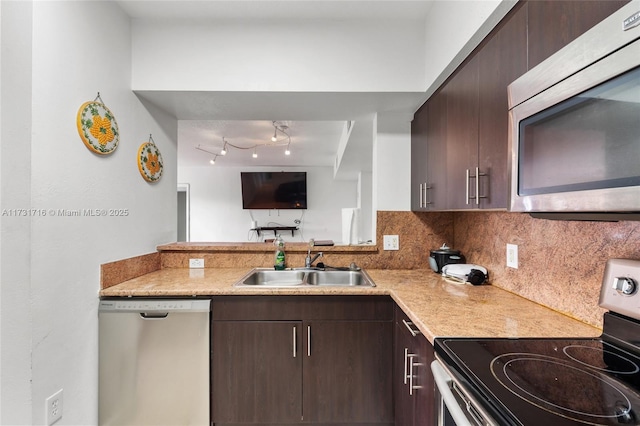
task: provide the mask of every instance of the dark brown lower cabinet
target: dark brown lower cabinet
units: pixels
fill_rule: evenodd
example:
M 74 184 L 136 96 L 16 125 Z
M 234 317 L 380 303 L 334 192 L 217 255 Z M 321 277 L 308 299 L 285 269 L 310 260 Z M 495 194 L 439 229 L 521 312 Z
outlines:
M 393 304 L 390 298 L 375 296 L 226 296 L 212 302 L 212 421 L 214 425 L 293 425 L 297 424 L 332 425 L 389 426 L 394 425 L 392 372 Z
M 281 422 L 292 423 L 299 422 L 302 417 L 302 364 L 300 355 L 294 353 L 295 338 L 300 338 L 301 322 L 275 321 L 214 321 L 212 325 L 213 342 L 212 375 L 212 387 L 214 391 L 213 409 L 216 423 L 236 423 Z
M 394 365 L 395 426 L 430 426 L 436 423 L 435 415 L 434 381 L 430 366 L 434 358 L 433 345 L 421 334 L 402 310 L 396 306 L 395 322 Z

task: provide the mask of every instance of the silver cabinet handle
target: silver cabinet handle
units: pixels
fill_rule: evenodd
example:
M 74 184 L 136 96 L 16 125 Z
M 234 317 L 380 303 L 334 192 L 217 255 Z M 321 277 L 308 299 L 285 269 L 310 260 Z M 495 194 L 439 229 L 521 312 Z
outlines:
M 297 333 L 296 326 L 293 326 L 293 358 L 296 358 L 297 354 Z
M 407 384 L 408 368 L 408 348 L 404 348 L 404 371 L 403 376 L 405 386 Z
M 424 207 L 423 202 L 423 185 L 422 182 L 419 186 L 419 206 L 420 208 Z
M 417 386 L 413 384 L 413 379 L 415 376 L 414 371 L 414 367 L 422 365 L 422 363 L 420 363 L 414 362 L 414 358 L 418 357 L 417 356 L 416 354 L 410 354 L 409 363 L 409 395 L 412 396 L 413 394 L 413 390 L 416 390 L 421 388 L 421 386 Z
M 407 350 L 407 355 L 408 367 L 405 372 L 405 383 L 406 385 L 408 380 L 408 382 L 410 390 L 410 394 L 412 394 L 411 387 L 412 389 L 413 383 L 412 373 L 413 367 L 413 358 L 417 356 L 417 354 L 410 353 L 409 354 Z
M 480 198 L 479 195 L 479 183 L 480 179 L 479 178 L 479 167 L 476 167 L 475 170 L 476 173 L 475 174 L 476 177 L 475 182 L 475 195 L 476 205 L 479 205 Z
M 468 205 L 470 202 L 469 188 L 470 184 L 470 170 L 468 169 L 466 169 L 466 176 L 465 183 L 466 197 L 465 195 L 466 204 Z
M 425 203 L 424 207 L 426 208 L 430 204 L 432 204 L 432 202 L 428 200 L 427 193 L 428 195 L 428 190 L 432 189 L 432 186 L 427 184 L 425 181 L 424 188 L 424 197 Z
M 481 173 L 479 167 L 476 167 L 476 195 L 475 197 L 476 201 L 476 205 L 479 205 L 480 198 L 487 198 L 487 196 L 480 196 L 480 176 L 488 176 L 488 174 L 486 173 Z
M 311 327 L 312 326 L 308 325 L 307 330 L 307 356 L 310 357 L 311 353 Z
M 416 329 L 413 329 L 412 326 L 414 326 L 414 323 L 410 321 L 407 321 L 403 319 L 402 320 L 403 323 L 409 331 L 413 337 L 415 337 L 419 334 L 421 334 L 420 330 Z

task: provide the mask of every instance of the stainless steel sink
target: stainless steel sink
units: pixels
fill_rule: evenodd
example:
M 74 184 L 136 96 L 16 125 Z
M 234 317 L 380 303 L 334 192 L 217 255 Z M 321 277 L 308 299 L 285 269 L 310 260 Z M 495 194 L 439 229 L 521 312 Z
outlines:
M 282 270 L 281 271 L 268 268 L 255 268 L 233 285 L 237 287 L 294 287 L 298 286 L 302 287 L 315 286 L 348 286 L 375 287 L 375 284 L 364 270 L 320 270 L 306 269 L 298 270 L 294 269 Z
M 260 269 L 254 269 L 237 283 L 234 285 L 273 287 L 287 287 L 305 284 L 305 280 L 306 271 L 288 270 Z

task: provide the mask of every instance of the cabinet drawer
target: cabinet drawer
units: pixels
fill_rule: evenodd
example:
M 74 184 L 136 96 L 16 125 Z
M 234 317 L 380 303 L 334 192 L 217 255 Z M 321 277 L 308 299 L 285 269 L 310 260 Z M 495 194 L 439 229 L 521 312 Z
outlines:
M 352 295 L 342 296 L 268 296 L 260 295 L 252 296 L 243 295 L 239 296 L 217 296 L 212 299 L 212 320 L 311 320 L 315 319 L 330 320 L 368 320 L 391 321 L 393 317 L 393 303 L 389 296 Z

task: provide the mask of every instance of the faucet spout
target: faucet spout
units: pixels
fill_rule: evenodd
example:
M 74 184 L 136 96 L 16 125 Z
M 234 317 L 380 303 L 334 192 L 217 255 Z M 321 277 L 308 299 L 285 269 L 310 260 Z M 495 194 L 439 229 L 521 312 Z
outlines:
M 323 253 L 321 252 L 316 253 L 312 258 L 311 254 L 311 250 L 314 245 L 314 241 L 312 238 L 309 243 L 309 246 L 307 255 L 305 259 L 305 268 L 311 268 L 312 264 L 319 258 L 323 256 Z

